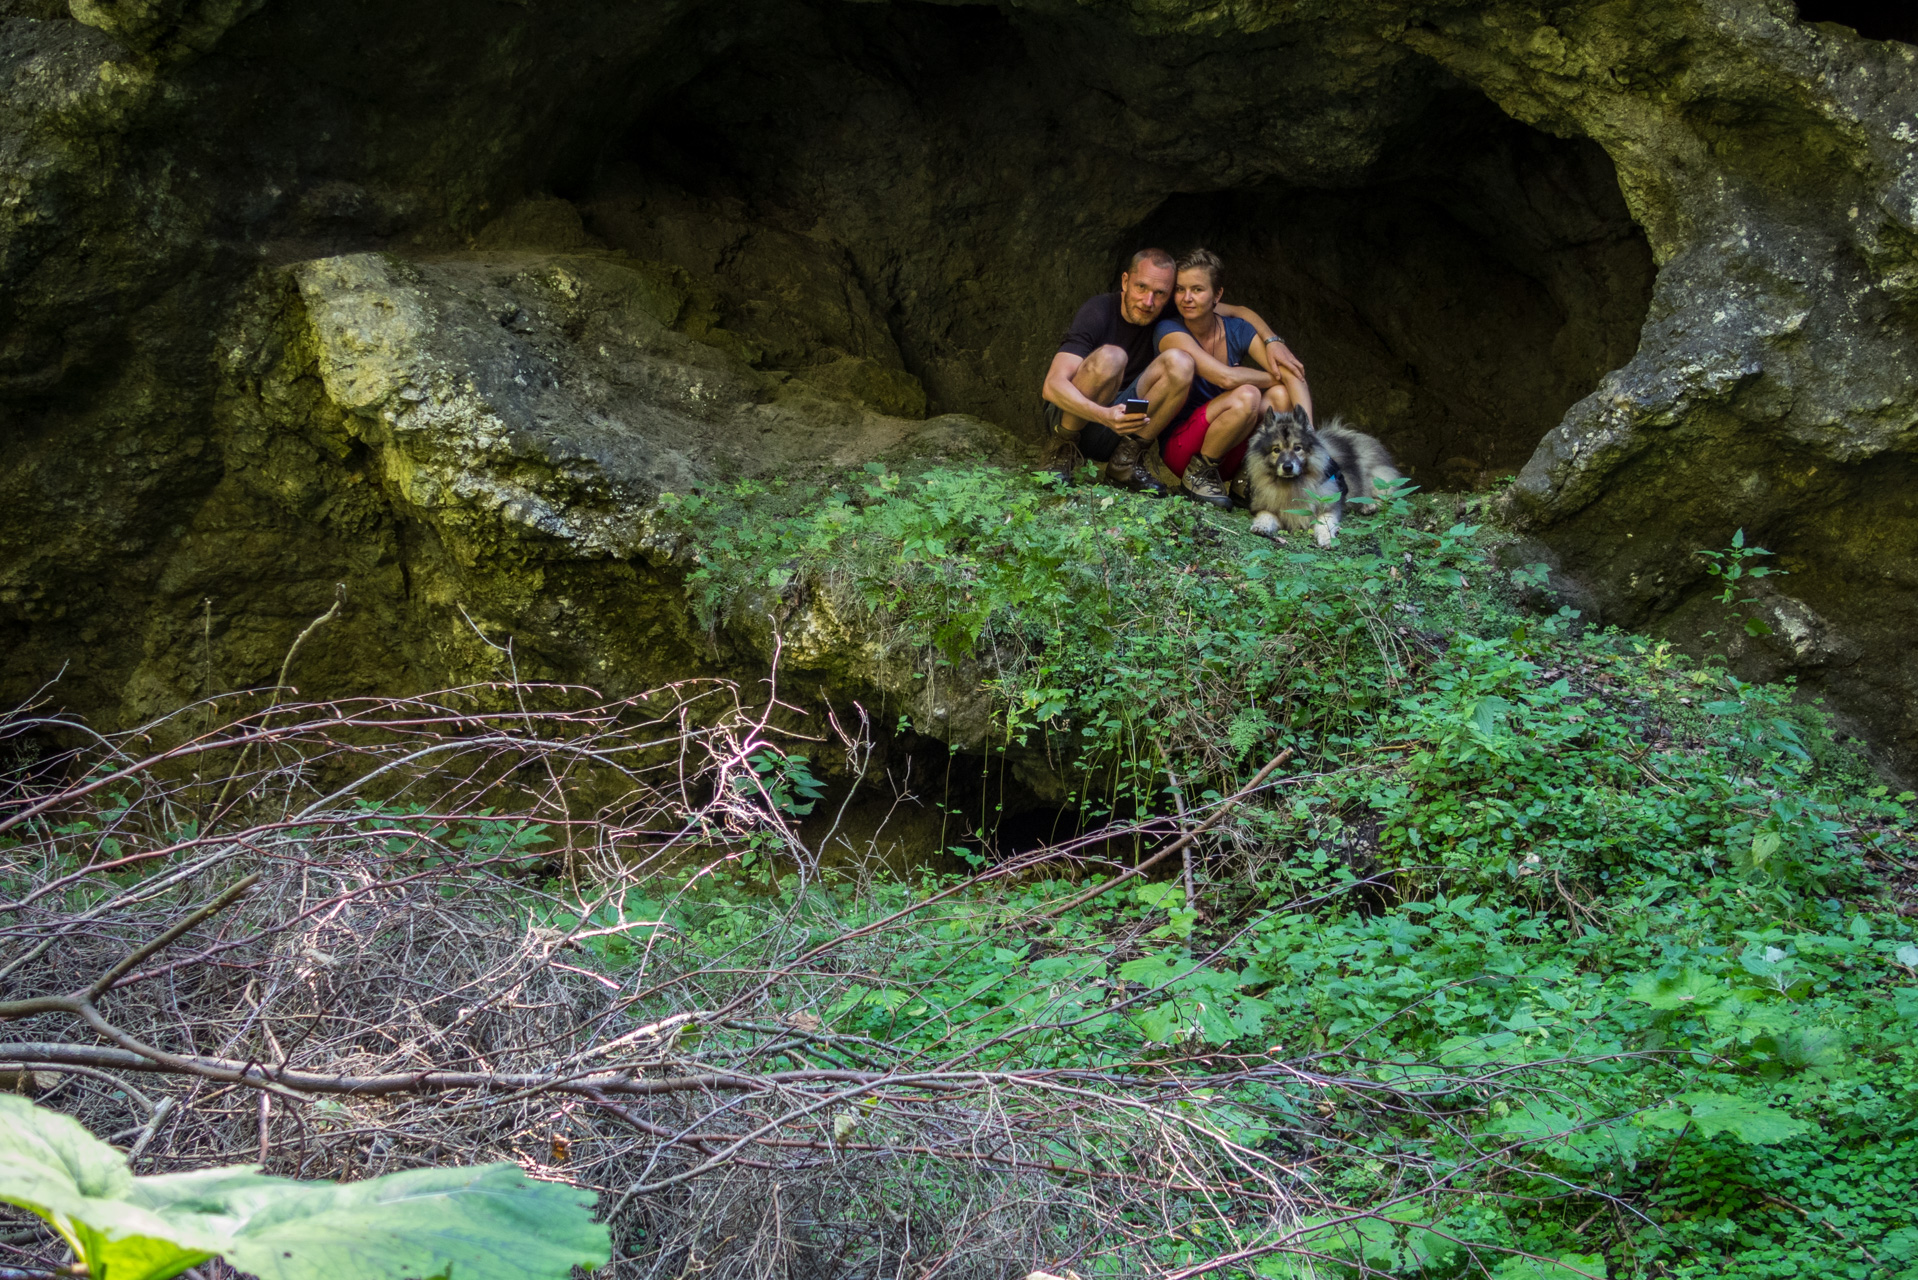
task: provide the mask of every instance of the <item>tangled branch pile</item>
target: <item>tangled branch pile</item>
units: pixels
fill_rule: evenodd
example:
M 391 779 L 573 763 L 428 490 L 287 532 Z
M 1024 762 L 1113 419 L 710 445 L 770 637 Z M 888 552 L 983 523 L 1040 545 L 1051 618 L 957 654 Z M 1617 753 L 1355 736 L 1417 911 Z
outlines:
M 0 811 L 0 1071 L 131 1151 L 143 1172 L 257 1160 L 276 1174 L 351 1179 L 412 1166 L 512 1159 L 541 1176 L 597 1189 L 614 1230 L 614 1275 L 1002 1277 L 1036 1268 L 1186 1277 L 1327 1257 L 1342 1226 L 1422 1220 L 1418 1206 L 1498 1169 L 1514 1148 L 1471 1138 L 1487 1100 L 1575 1064 L 1351 1072 L 1308 1052 L 1226 1053 L 1195 1037 L 1160 1047 L 1110 1038 L 1115 1019 L 1151 1006 L 1185 975 L 1121 982 L 1109 967 L 1153 921 L 1116 922 L 1052 879 L 1087 841 L 1008 860 L 967 881 L 829 883 L 778 793 L 778 730 L 725 683 L 695 683 L 609 704 L 563 688 L 468 688 L 426 698 L 270 707 L 188 737 L 183 718 L 103 740 L 15 779 Z M 1028 940 L 1079 977 L 1011 994 L 986 1017 L 941 1013 L 941 981 L 970 954 Z M 1339 1202 L 1336 1169 L 1359 1160 L 1387 1170 L 1393 1193 L 1357 1209 Z M 47 1239 L 24 1230 L 8 1237 L 6 1263 L 29 1275 L 56 1267 Z M 714 892 L 756 856 L 787 872 L 777 893 Z M 1352 1119 L 1426 1139 L 1393 1145 L 1355 1141 Z M 75 728 L 19 716 L 8 734 Z M 1167 1240 L 1193 1242 L 1183 1266 L 1164 1265 Z M 1474 1154 L 1435 1160 L 1438 1133 Z M 1195 828 L 1241 796 L 1190 813 Z M 900 1033 L 872 1034 L 875 1011 Z

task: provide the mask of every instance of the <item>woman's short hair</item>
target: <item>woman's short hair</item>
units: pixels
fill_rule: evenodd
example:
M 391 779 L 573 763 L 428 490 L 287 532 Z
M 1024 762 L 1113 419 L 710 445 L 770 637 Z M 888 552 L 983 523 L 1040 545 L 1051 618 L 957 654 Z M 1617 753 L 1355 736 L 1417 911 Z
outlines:
M 1223 263 L 1217 255 L 1202 247 L 1197 247 L 1178 258 L 1175 269 L 1180 272 L 1190 269 L 1201 269 L 1207 271 L 1212 289 L 1217 291 L 1223 288 Z

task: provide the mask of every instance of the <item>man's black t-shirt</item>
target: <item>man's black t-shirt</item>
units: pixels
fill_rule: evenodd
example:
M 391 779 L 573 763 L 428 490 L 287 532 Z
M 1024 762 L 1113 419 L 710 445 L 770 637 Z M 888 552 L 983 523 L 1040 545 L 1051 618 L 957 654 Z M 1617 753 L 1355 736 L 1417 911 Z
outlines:
M 1134 325 L 1124 319 L 1120 304 L 1120 295 L 1115 292 L 1094 297 L 1080 308 L 1059 346 L 1058 351 L 1085 357 L 1103 345 L 1115 345 L 1125 349 L 1128 355 L 1125 378 L 1127 385 L 1141 376 L 1155 357 L 1154 324 Z

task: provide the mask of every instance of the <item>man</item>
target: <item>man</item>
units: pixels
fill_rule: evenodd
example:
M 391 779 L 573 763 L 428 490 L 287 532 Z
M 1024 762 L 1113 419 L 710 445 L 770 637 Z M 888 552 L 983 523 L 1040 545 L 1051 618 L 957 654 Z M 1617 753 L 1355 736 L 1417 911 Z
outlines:
M 1156 434 L 1154 426 L 1168 424 L 1183 403 L 1194 370 L 1191 358 L 1182 352 L 1157 353 L 1152 330 L 1174 287 L 1175 262 L 1163 249 L 1142 249 L 1131 256 L 1116 293 L 1097 296 L 1081 306 L 1050 365 L 1042 390 L 1052 435 L 1042 464 L 1069 477 L 1083 456 L 1106 463 L 1105 480 L 1125 488 L 1163 496 L 1167 491 L 1144 466 L 1144 454 Z M 1124 400 L 1145 399 L 1149 406 L 1145 414 L 1127 414 Z
M 1094 297 L 1080 308 L 1054 356 L 1042 388 L 1051 435 L 1041 465 L 1069 479 L 1085 457 L 1105 463 L 1104 480 L 1131 490 L 1162 496 L 1168 491 L 1145 466 L 1144 457 L 1157 435 L 1178 416 L 1194 377 L 1194 359 L 1183 350 L 1156 351 L 1153 328 L 1175 287 L 1175 260 L 1162 249 L 1148 248 L 1134 253 L 1120 279 L 1119 292 Z M 1243 308 L 1221 307 L 1221 313 L 1239 316 L 1269 338 L 1271 332 L 1257 316 Z M 1144 414 L 1126 414 L 1124 400 L 1145 399 L 1149 406 Z

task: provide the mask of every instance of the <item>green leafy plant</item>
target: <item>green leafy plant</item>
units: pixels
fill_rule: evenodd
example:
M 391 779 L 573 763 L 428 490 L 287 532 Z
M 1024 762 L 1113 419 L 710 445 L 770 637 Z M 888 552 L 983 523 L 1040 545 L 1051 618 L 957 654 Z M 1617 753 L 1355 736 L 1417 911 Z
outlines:
M 264 1280 L 404 1280 L 409 1277 L 479 1280 L 563 1280 L 575 1266 L 597 1267 L 611 1256 L 607 1228 L 591 1220 L 592 1197 L 566 1185 L 532 1181 L 515 1164 L 414 1170 L 342 1185 L 263 1176 L 248 1165 L 136 1178 L 123 1154 L 95 1138 L 75 1120 L 0 1093 L 0 1200 L 32 1212 L 51 1224 L 94 1280 L 167 1280 L 215 1256 Z
M 1757 637 L 1771 634 L 1771 628 L 1761 619 L 1738 612 L 1737 606 L 1758 604 L 1757 597 L 1739 595 L 1745 581 L 1785 572 L 1779 569 L 1753 562 L 1773 554 L 1764 548 L 1746 545 L 1743 527 L 1734 532 L 1730 547 L 1715 551 L 1702 550 L 1695 553 L 1707 560 L 1706 572 L 1720 581 L 1720 590 L 1715 598 L 1743 628 L 1747 635 Z
M 808 758 L 801 754 L 782 752 L 769 747 L 755 753 L 746 761 L 755 775 L 753 779 L 741 779 L 738 785 L 741 792 L 763 791 L 774 807 L 784 814 L 797 817 L 809 815 L 819 799 L 824 795 L 823 787 L 811 770 Z

